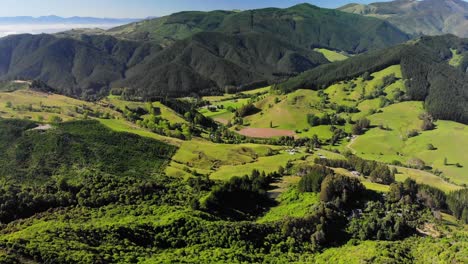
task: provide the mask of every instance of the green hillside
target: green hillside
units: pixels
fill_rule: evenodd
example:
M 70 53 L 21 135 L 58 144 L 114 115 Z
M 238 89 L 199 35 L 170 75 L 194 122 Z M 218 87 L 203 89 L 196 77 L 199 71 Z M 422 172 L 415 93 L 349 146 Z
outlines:
M 195 12 L 182 12 L 160 18 L 139 22 L 109 30 L 109 34 L 123 38 L 153 40 L 157 42 L 166 44 L 178 40 L 184 39 L 200 32 L 210 32 L 214 31 L 228 34 L 249 33 L 258 33 L 272 35 L 282 40 L 305 48 L 314 47 L 322 47 L 356 53 L 381 48 L 406 41 L 408 36 L 389 24 L 381 20 L 354 15 L 339 11 L 321 8 L 308 4 L 301 4 L 289 8 L 281 9 L 274 8 L 258 9 L 238 12 L 230 11 Z
M 111 83 L 124 77 L 125 69 L 140 62 L 153 50 L 157 50 L 158 46 L 150 44 L 119 40 L 108 36 L 83 36 L 79 39 L 69 38 L 59 38 L 54 35 L 22 35 L 10 36 L 0 39 L 0 79 L 7 80 L 17 79 L 32 80 L 39 80 L 43 82 L 35 86 L 44 90 L 51 90 L 66 95 L 88 99 L 94 99 L 108 94 Z
M 415 41 L 400 45 L 381 51 L 368 53 L 354 57 L 344 61 L 321 66 L 306 72 L 279 85 L 278 89 L 285 91 L 308 88 L 318 90 L 341 81 L 348 81 L 386 68 L 392 65 L 400 65 L 403 78 L 409 80 L 405 85 L 407 92 L 408 99 L 412 100 L 425 101 L 425 109 L 437 119 L 442 119 L 468 123 L 467 106 L 466 101 L 468 90 L 466 86 L 468 76 L 463 68 L 455 68 L 448 63 L 453 56 L 452 51 L 454 49 L 465 53 L 467 39 L 460 39 L 454 36 L 444 36 L 442 37 L 423 37 Z
M 0 120 L 1 132 L 0 144 L 2 148 L 0 172 L 3 176 L 3 180 L 15 182 L 27 182 L 31 184 L 49 180 L 53 176 L 61 174 L 73 182 L 80 182 L 80 171 L 95 170 L 118 175 L 139 175 L 139 177 L 148 177 L 164 168 L 165 161 L 171 158 L 175 150 L 170 146 L 148 139 L 129 134 L 113 132 L 96 121 L 77 121 L 49 126 L 42 128 L 29 121 L 13 120 Z

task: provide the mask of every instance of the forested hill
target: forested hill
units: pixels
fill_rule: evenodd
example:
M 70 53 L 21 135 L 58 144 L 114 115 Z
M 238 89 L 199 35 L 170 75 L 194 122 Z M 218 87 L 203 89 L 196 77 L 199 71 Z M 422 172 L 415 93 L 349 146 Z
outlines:
M 323 55 L 310 49 L 301 48 L 277 39 L 270 35 L 253 33 L 230 35 L 212 32 L 203 32 L 178 42 L 149 58 L 127 72 L 127 77 L 120 86 L 127 87 L 126 94 L 139 96 L 145 98 L 164 95 L 175 96 L 194 93 L 203 94 L 215 94 L 224 93 L 226 89 L 233 90 L 244 89 L 243 87 L 267 86 L 269 82 L 283 79 L 290 76 L 329 62 Z
M 408 36 L 387 22 L 380 20 L 304 4 L 285 9 L 265 9 L 242 12 L 183 12 L 166 17 L 142 22 L 91 35 L 69 32 L 53 35 L 23 35 L 11 36 L 0 39 L 0 80 L 22 79 L 42 81 L 47 88 L 57 93 L 89 100 L 97 99 L 109 94 L 111 88 L 125 88 L 125 94 L 133 98 L 147 99 L 153 96 L 184 96 L 194 94 L 222 94 L 228 89 L 239 89 L 264 85 L 284 79 L 328 62 L 324 56 L 312 49 L 318 47 L 357 53 L 387 47 L 408 40 Z
M 379 51 L 371 52 L 343 61 L 321 66 L 306 72 L 279 85 L 278 88 L 284 91 L 291 91 L 302 88 L 317 89 L 325 88 L 329 85 L 338 81 L 347 80 L 383 69 L 391 65 L 401 64 L 403 76 L 406 81 L 408 99 L 424 101 L 426 109 L 436 118 L 468 123 L 468 76 L 467 71 L 468 39 L 461 39 L 451 35 L 435 37 L 423 37 L 414 41 Z
M 109 30 L 108 33 L 118 37 L 134 40 L 152 40 L 159 43 L 168 44 L 178 40 L 184 39 L 200 32 L 217 32 L 229 34 L 248 33 L 254 32 L 273 35 L 280 39 L 305 48 L 318 47 L 341 50 L 351 53 L 358 53 L 390 46 L 408 40 L 409 36 L 385 21 L 374 18 L 360 16 L 330 9 L 324 9 L 308 4 L 301 4 L 285 9 L 269 8 L 237 12 L 231 11 L 193 12 L 183 12 L 160 18 L 134 23 Z
M 22 35 L 10 36 L 0 39 L 0 79 L 7 80 L 21 79 L 32 80 L 40 80 L 56 92 L 70 96 L 91 99 L 108 94 L 110 83 L 124 77 L 126 69 L 141 62 L 148 55 L 161 49 L 158 45 L 129 41 L 119 40 L 109 36 L 82 36 L 78 39 L 70 38 L 59 38 L 55 36 L 43 34 L 44 35 Z
M 411 34 L 439 35 L 449 33 L 457 35 L 461 37 L 468 37 L 468 3 L 462 0 L 398 0 L 387 2 L 378 2 L 367 5 L 359 4 L 349 4 L 337 9 L 343 11 L 373 17 L 377 17 L 388 21 L 402 30 Z

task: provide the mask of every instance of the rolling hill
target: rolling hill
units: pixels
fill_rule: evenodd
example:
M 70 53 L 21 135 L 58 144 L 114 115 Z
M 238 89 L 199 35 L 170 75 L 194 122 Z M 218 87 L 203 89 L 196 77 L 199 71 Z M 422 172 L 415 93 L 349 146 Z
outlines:
M 343 61 L 321 66 L 306 72 L 279 85 L 278 88 L 284 91 L 290 91 L 303 88 L 318 90 L 340 81 L 353 79 L 357 77 L 381 70 L 393 65 L 401 65 L 403 78 L 407 80 L 406 86 L 410 100 L 425 101 L 425 108 L 435 118 L 468 123 L 468 110 L 467 106 L 468 96 L 468 75 L 466 71 L 466 64 L 461 63 L 456 66 L 450 65 L 454 57 L 467 57 L 468 45 L 468 40 L 458 38 L 452 35 L 434 37 L 423 37 L 414 41 L 379 51 L 366 53 Z
M 421 1 L 413 0 L 398 0 L 389 2 L 378 2 L 367 5 L 359 4 L 349 4 L 337 9 L 346 12 L 384 19 L 388 21 L 402 30 L 410 34 L 417 35 L 440 35 L 449 33 L 462 37 L 468 37 L 468 3 L 462 0 L 425 0 Z

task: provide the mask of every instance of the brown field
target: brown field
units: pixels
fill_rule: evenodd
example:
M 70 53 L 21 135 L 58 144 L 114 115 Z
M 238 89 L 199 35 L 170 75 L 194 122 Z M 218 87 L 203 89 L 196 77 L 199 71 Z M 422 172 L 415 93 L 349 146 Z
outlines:
M 225 125 L 227 125 L 229 121 L 227 119 L 221 118 L 214 118 L 214 121 L 221 123 Z
M 291 130 L 286 130 L 270 128 L 245 128 L 241 130 L 238 133 L 245 136 L 257 138 L 267 138 L 283 136 L 295 136 L 295 132 Z

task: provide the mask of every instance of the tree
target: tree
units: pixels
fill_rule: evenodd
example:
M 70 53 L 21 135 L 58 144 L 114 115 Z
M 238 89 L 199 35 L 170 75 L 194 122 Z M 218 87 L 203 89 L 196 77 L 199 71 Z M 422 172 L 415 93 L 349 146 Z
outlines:
M 368 81 L 372 79 L 372 77 L 369 72 L 366 71 L 362 76 L 363 80 Z
M 301 177 L 301 178 L 298 184 L 298 188 L 300 192 L 319 192 L 321 188 L 321 184 L 323 180 L 327 175 L 333 175 L 333 170 L 326 168 L 328 167 L 317 165 L 313 166 L 307 166 L 299 169 L 300 173 L 305 175 Z
M 362 135 L 366 129 L 368 129 L 370 126 L 370 120 L 366 118 L 362 118 L 357 121 L 356 122 L 353 126 L 352 129 L 352 133 L 355 135 Z
M 425 166 L 426 166 L 424 161 L 418 158 L 413 158 L 409 160 L 408 161 L 408 166 L 413 168 L 420 169 L 420 170 L 425 168 Z
M 362 184 L 359 179 L 354 178 L 341 175 L 337 174 L 338 175 L 330 175 L 325 178 L 321 184 L 320 199 L 325 202 L 332 202 L 340 208 L 349 209 L 350 204 L 358 202 L 361 198 L 366 188 Z
M 388 167 L 388 166 L 381 164 L 383 165 L 379 165 L 371 172 L 370 176 L 370 180 L 373 182 L 389 185 L 395 181 L 395 177 Z
M 13 105 L 11 101 L 7 101 L 5 105 L 7 109 L 8 108 L 12 108 Z
M 315 126 L 319 126 L 321 123 L 321 119 L 317 116 L 313 114 L 308 114 L 307 116 L 307 120 L 310 126 L 315 127 Z
M 430 114 L 426 113 L 422 113 L 419 117 L 419 119 L 423 121 L 423 123 L 421 126 L 421 130 L 425 131 L 429 130 L 433 130 L 435 127 L 434 123 L 433 122 L 433 118 Z

